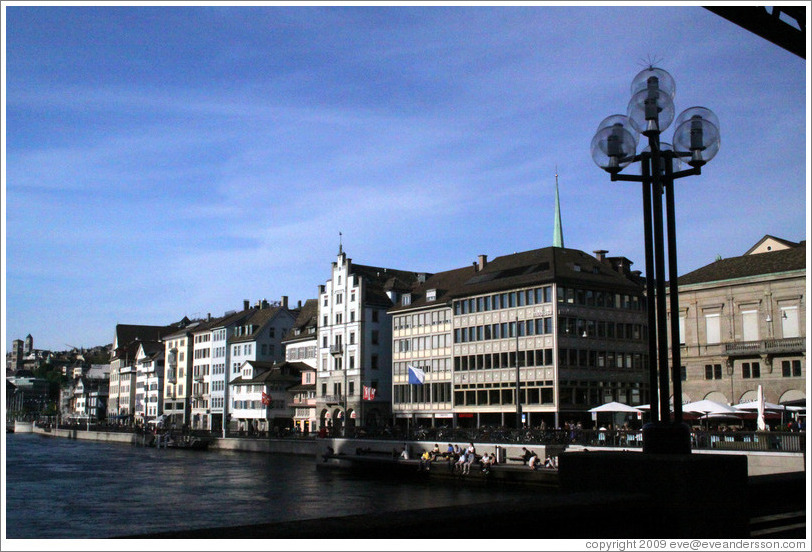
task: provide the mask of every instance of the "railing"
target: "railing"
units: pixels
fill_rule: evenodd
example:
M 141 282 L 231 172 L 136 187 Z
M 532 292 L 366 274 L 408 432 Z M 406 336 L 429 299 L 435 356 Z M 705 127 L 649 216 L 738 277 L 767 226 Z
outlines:
M 345 397 L 344 395 L 326 395 L 321 397 L 320 396 L 320 400 L 326 403 L 331 404 L 338 404 L 342 403 Z
M 638 430 L 547 429 L 530 429 L 520 430 L 504 428 L 486 428 L 470 429 L 441 427 L 437 428 L 420 428 L 407 431 L 389 427 L 380 429 L 359 428 L 354 431 L 357 438 L 421 441 L 443 444 L 450 442 L 466 442 L 547 446 L 577 446 L 635 449 L 641 449 L 643 445 L 642 432 Z M 804 452 L 806 432 L 754 432 L 750 431 L 718 432 L 694 431 L 692 435 L 692 448 L 696 450 L 738 450 L 792 452 Z
M 335 355 L 339 355 L 343 354 L 343 345 L 341 344 L 332 344 L 334 345 L 330 345 L 330 354 Z
M 785 353 L 787 352 L 804 351 L 806 346 L 806 339 L 801 336 L 796 338 L 772 339 L 742 342 L 730 342 L 724 344 L 724 353 L 728 355 Z

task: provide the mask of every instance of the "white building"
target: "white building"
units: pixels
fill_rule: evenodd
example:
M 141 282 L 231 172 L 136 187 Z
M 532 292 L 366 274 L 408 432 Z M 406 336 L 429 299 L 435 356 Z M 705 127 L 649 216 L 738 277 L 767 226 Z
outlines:
M 298 311 L 289 311 L 287 297 L 283 296 L 279 304 L 270 304 L 265 300 L 258 302 L 234 328 L 232 334 L 228 339 L 229 356 L 228 377 L 229 384 L 242 376 L 244 362 L 256 361 L 273 363 L 283 361 L 284 351 L 282 340 L 292 326 Z M 236 421 L 240 416 L 234 411 L 236 398 L 229 396 L 230 390 L 224 396 L 228 410 L 226 417 L 231 431 L 236 431 L 238 427 Z M 245 310 L 249 310 L 246 303 Z M 248 399 L 238 399 L 243 401 Z
M 277 363 L 258 361 L 247 361 L 242 364 L 239 377 L 231 383 L 232 395 L 232 420 L 236 422 L 238 431 L 242 434 L 252 435 L 257 434 L 263 435 L 271 429 L 279 430 L 292 428 L 294 411 L 291 403 L 289 389 L 298 384 L 301 378 L 299 367 L 307 367 L 307 365 L 287 362 Z
M 346 418 L 349 431 L 359 423 L 366 426 L 382 426 L 388 422 L 391 412 L 391 365 L 392 325 L 387 310 L 399 299 L 401 294 L 410 290 L 424 275 L 405 271 L 354 264 L 340 248 L 337 261 L 332 263 L 331 275 L 326 284 L 319 287 L 317 401 L 318 426 L 336 430 L 343 426 Z M 375 399 L 363 400 L 363 387 L 375 388 Z

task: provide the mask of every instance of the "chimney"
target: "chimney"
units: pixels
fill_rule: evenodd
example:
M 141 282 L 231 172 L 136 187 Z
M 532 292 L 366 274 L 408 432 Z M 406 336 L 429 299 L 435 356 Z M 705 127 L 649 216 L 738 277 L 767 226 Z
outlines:
M 480 271 L 484 269 L 487 264 L 487 255 L 481 254 L 479 255 L 478 256 L 478 271 Z
M 300 309 L 302 308 L 302 303 L 301 299 L 299 299 L 297 304 L 297 308 Z
M 476 273 L 479 269 L 478 264 L 477 262 L 473 262 L 472 265 Z
M 211 313 L 209 313 L 211 312 L 207 313 L 207 321 L 211 321 Z
M 281 296 L 281 304 L 282 308 L 287 309 L 288 307 L 288 296 L 283 296 L 285 295 Z
M 248 310 L 249 308 L 250 301 L 248 300 L 244 300 L 243 305 L 244 306 L 243 310 Z
M 609 251 L 605 250 L 594 250 L 593 252 L 598 262 L 605 262 L 606 258 L 606 254 Z

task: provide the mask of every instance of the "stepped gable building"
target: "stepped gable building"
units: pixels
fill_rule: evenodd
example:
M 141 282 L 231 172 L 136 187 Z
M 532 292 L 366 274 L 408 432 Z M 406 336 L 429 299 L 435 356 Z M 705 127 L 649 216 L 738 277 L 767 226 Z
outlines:
M 429 279 L 412 294 L 403 296 L 399 305 L 391 310 L 394 322 L 394 416 L 414 419 L 417 424 L 435 423 L 438 417 L 449 417 L 453 426 L 516 425 L 516 367 L 519 362 L 520 398 L 525 425 L 558 427 L 561 419 L 588 419 L 587 409 L 614 400 L 638 405 L 648 400 L 646 322 L 642 281 L 625 257 L 606 257 L 606 251 L 598 250 L 595 257 L 574 249 L 549 247 L 495 258 L 491 263 L 484 254 L 471 267 L 438 274 L 445 282 Z M 424 383 L 408 383 L 409 365 L 422 369 Z M 440 416 L 431 413 L 440 406 Z
M 318 299 L 308 299 L 302 307 L 300 301 L 300 311 L 290 331 L 284 336 L 282 342 L 285 349 L 285 359 L 289 362 L 300 363 L 301 380 L 299 384 L 290 389 L 291 395 L 291 404 L 294 409 L 294 425 L 299 432 L 307 433 L 317 428 L 316 417 L 316 371 L 318 351 Z
M 679 277 L 679 320 L 683 385 L 683 402 L 708 399 L 727 404 L 734 404 L 755 400 L 758 386 L 762 386 L 767 402 L 787 405 L 806 404 L 806 241 L 797 243 L 766 235 L 741 256 L 719 260 Z
M 353 264 L 340 247 L 336 263 L 332 263 L 330 280 L 319 287 L 318 308 L 317 410 L 318 426 L 336 432 L 345 428 L 351 431 L 357 424 L 370 427 L 383 426 L 391 419 L 391 368 L 392 326 L 388 309 L 398 302 L 402 294 L 411 291 L 416 283 L 424 281 L 427 275 L 387 268 Z M 364 398 L 364 388 L 375 390 L 373 398 Z

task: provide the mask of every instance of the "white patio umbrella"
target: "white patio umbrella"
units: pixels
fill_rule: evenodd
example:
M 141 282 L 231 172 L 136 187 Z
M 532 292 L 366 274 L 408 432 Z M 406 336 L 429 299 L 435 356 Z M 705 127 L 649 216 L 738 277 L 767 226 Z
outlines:
M 706 429 L 707 427 L 707 421 L 710 415 L 729 415 L 734 416 L 739 412 L 736 408 L 710 400 L 705 399 L 683 405 L 683 411 L 701 415 L 706 421 Z
M 588 411 L 591 412 L 619 412 L 638 413 L 642 411 L 638 408 L 627 405 L 623 403 L 613 401 L 593 408 Z
M 638 418 L 641 416 L 641 410 L 626 404 L 614 401 L 590 409 L 593 421 L 597 421 L 597 417 L 598 413 L 609 413 L 613 414 L 620 413 L 633 413 L 637 414 Z M 613 423 L 617 422 L 613 415 Z
M 706 399 L 689 403 L 683 405 L 683 411 L 706 415 L 709 414 L 723 414 L 728 413 L 733 414 L 737 413 L 736 408 L 710 400 Z

